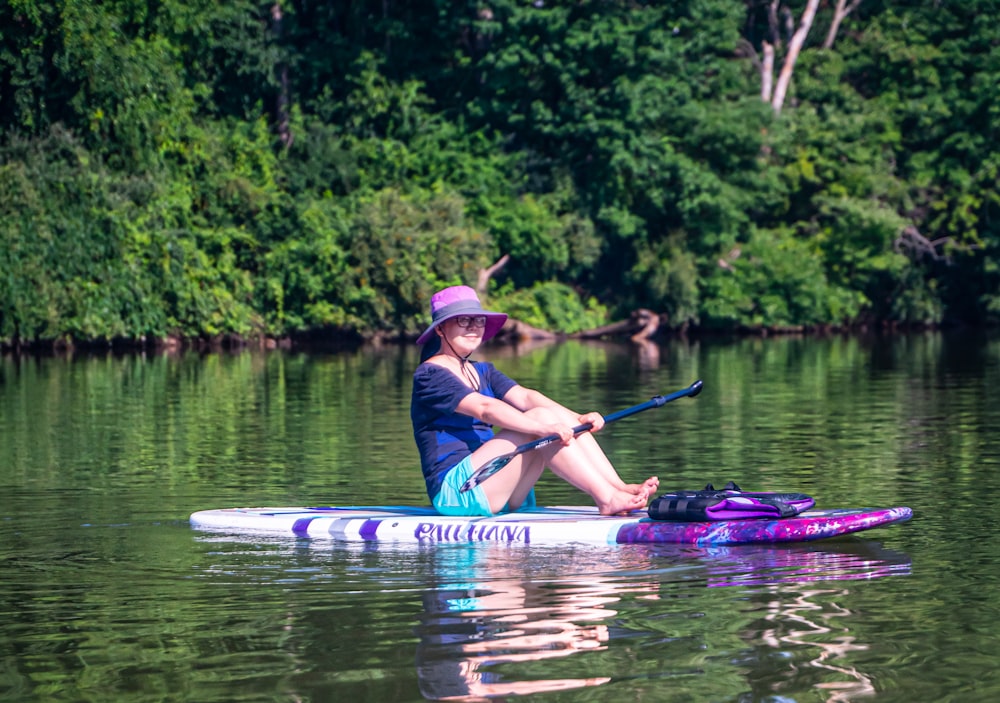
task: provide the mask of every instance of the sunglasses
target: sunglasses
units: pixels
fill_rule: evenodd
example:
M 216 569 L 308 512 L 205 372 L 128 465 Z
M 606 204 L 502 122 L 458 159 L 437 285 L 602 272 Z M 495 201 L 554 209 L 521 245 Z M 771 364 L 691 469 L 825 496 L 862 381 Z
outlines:
M 479 328 L 485 327 L 486 321 L 486 315 L 478 315 L 472 316 L 464 315 L 453 318 L 458 327 L 465 329 L 470 327 Z

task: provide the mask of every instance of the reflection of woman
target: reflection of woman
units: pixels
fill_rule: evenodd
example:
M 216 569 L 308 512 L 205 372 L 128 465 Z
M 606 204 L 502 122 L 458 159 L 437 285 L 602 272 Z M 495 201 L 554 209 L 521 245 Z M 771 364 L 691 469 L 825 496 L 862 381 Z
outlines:
M 597 412 L 577 414 L 539 392 L 519 385 L 486 362 L 469 362 L 470 355 L 499 331 L 508 316 L 483 309 L 474 290 L 466 286 L 454 286 L 435 293 L 431 301 L 432 323 L 417 340 L 425 346 L 421 364 L 414 373 L 411 416 L 429 497 L 439 513 L 451 515 L 491 515 L 534 505 L 533 488 L 546 466 L 563 479 L 591 496 L 602 514 L 614 514 L 643 508 L 659 484 L 655 476 L 640 484 L 625 484 L 590 433 L 574 437 L 573 425 L 591 423 L 595 432 L 603 427 L 603 417 Z M 489 480 L 465 492 L 459 490 L 475 469 L 527 442 L 548 435 L 556 435 L 562 440 L 517 456 Z M 504 428 L 494 435 L 493 425 Z
M 456 584 L 426 593 L 424 599 L 426 615 L 417 656 L 417 671 L 421 694 L 432 700 L 481 700 L 507 695 L 520 695 L 603 684 L 611 680 L 606 677 L 572 679 L 508 680 L 489 668 L 494 665 L 566 656 L 579 651 L 604 649 L 609 630 L 603 625 L 581 626 L 556 617 L 534 618 L 527 606 L 527 595 L 523 584 L 515 581 L 490 581 L 477 588 L 475 584 Z M 603 611 L 602 616 L 609 617 L 614 611 Z

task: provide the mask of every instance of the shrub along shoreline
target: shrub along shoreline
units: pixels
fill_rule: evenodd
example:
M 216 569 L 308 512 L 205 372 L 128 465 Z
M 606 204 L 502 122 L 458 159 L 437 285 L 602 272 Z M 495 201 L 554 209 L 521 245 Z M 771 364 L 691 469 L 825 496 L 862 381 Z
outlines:
M 814 0 L 777 3 L 799 29 L 790 39 L 761 3 L 722 0 L 644 5 L 624 0 L 598 3 L 384 3 L 377 12 L 366 3 L 116 2 L 29 1 L 0 6 L 0 87 L 0 347 L 19 350 L 76 346 L 197 348 L 295 345 L 309 338 L 369 340 L 404 338 L 421 330 L 432 291 L 456 283 L 475 283 L 480 272 L 509 255 L 486 288 L 493 303 L 535 328 L 570 335 L 601 327 L 643 308 L 663 316 L 663 335 L 994 325 L 1000 317 L 1000 159 L 994 107 L 1000 103 L 1000 9 L 985 0 L 905 7 L 890 3 L 819 3 Z

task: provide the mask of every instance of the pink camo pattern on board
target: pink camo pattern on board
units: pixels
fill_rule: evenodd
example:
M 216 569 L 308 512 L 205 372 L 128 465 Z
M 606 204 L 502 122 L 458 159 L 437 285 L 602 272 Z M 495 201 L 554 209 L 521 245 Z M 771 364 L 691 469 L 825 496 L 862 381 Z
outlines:
M 865 530 L 910 519 L 912 511 L 908 506 L 874 510 L 843 509 L 807 511 L 795 517 L 770 520 L 752 519 L 715 522 L 670 522 L 646 520 L 622 526 L 617 535 L 618 543 L 675 543 L 699 545 L 768 544 L 811 541 Z

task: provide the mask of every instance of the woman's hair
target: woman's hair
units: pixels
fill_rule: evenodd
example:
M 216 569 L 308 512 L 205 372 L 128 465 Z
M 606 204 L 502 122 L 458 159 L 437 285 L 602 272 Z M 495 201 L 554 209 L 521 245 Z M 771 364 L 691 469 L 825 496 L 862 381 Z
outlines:
M 422 363 L 439 352 L 441 348 L 441 337 L 435 334 L 434 337 L 427 342 L 422 346 L 420 358 L 420 363 Z

